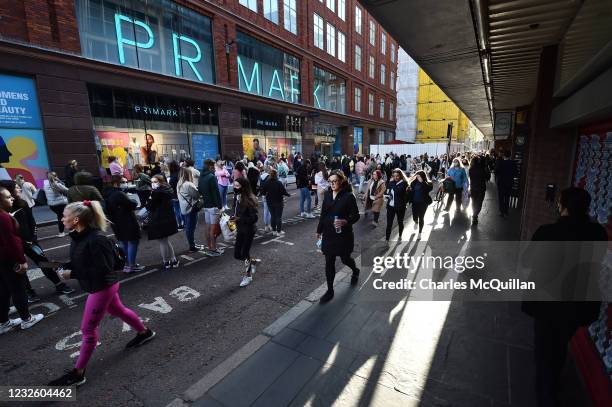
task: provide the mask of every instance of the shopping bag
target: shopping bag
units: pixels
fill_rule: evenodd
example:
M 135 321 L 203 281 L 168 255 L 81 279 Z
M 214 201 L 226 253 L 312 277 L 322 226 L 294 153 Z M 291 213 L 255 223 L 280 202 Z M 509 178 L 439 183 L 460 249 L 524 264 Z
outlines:
M 235 233 L 230 226 L 230 216 L 224 213 L 221 216 L 219 224 L 224 240 L 228 242 L 232 241 L 235 237 Z

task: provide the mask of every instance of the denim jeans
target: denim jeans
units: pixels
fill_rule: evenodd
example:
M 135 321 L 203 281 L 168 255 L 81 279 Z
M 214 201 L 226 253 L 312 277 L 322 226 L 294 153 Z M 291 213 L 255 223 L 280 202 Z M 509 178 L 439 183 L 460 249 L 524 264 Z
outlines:
M 182 214 L 181 215 L 180 205 L 178 199 L 173 199 L 173 207 L 176 220 L 177 224 L 179 227 L 184 225 L 184 218 Z
M 227 206 L 227 196 L 228 186 L 223 186 L 219 184 L 218 185 L 219 192 L 221 196 L 223 208 Z
M 188 214 L 184 215 L 185 222 L 184 229 L 189 246 L 189 248 L 195 248 L 195 243 L 194 236 L 198 218 L 198 212 L 192 211 Z
M 263 217 L 264 225 L 269 226 L 271 223 L 271 214 L 266 200 L 264 196 L 263 205 Z
M 360 175 L 359 177 L 358 175 L 359 184 L 358 189 L 358 193 L 362 193 L 364 192 L 365 180 L 365 175 Z
M 136 260 L 137 252 L 139 244 L 139 240 L 136 240 L 132 241 L 120 241 L 127 257 L 127 264 L 125 264 L 129 266 L 133 266 L 136 264 Z
M 310 213 L 311 211 L 311 199 L 310 190 L 306 187 L 302 187 L 304 188 L 300 188 L 300 213 L 304 212 L 304 203 L 306 200 L 307 206 L 307 212 Z

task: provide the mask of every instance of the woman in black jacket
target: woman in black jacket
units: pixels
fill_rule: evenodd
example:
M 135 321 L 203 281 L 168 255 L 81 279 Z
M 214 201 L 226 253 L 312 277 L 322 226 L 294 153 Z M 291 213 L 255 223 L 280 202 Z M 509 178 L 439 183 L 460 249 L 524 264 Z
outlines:
M 142 271 L 144 267 L 136 263 L 136 258 L 141 235 L 139 225 L 134 212 L 137 206 L 136 202 L 132 201 L 124 191 L 127 187 L 127 179 L 120 175 L 114 175 L 111 179 L 111 186 L 107 188 L 103 191 L 107 213 L 116 239 L 121 243 L 126 254 L 127 261 L 123 271 L 127 273 Z
M 258 218 L 258 202 L 256 197 L 251 190 L 250 183 L 246 178 L 237 178 L 233 184 L 233 190 L 236 197 L 236 202 L 234 220 L 237 226 L 236 235 L 236 241 L 234 251 L 234 257 L 238 260 L 244 261 L 245 273 L 239 287 L 244 287 L 252 282 L 252 276 L 256 270 L 256 266 L 259 260 L 250 257 L 250 250 L 256 231 L 256 225 Z
M 351 255 L 354 249 L 354 237 L 352 225 L 359 220 L 359 212 L 356 199 L 352 191 L 348 180 L 341 170 L 333 170 L 329 177 L 331 189 L 325 192 L 322 207 L 320 219 L 317 228 L 317 239 L 322 238 L 322 251 L 325 256 L 325 268 L 328 290 L 321 298 L 320 302 L 325 303 L 331 300 L 334 295 L 333 285 L 335 276 L 335 260 L 338 255 L 341 259 L 342 263 L 350 267 L 352 271 L 351 285 L 357 284 L 360 271 Z
M 410 187 L 409 192 L 409 201 L 412 205 L 412 212 L 413 220 L 418 228 L 417 240 L 421 240 L 421 235 L 424 224 L 424 218 L 427 208 L 432 202 L 430 195 L 430 193 L 433 187 L 424 171 L 418 170 L 409 180 Z
M 136 347 L 150 340 L 155 336 L 155 332 L 147 328 L 136 314 L 122 304 L 118 293 L 119 287 L 118 277 L 114 270 L 116 269 L 116 258 L 114 245 L 102 232 L 106 230 L 107 222 L 99 201 L 84 201 L 69 204 L 64 210 L 63 222 L 66 229 L 71 230 L 70 261 L 59 274 L 64 279 L 77 279 L 82 288 L 89 293 L 86 302 L 81 325 L 82 341 L 78 358 L 74 368 L 59 378 L 50 382 L 49 386 L 78 386 L 86 383 L 85 369 L 95 349 L 98 339 L 97 329 L 106 313 L 119 318 L 137 332 L 136 337 L 127 344 L 126 348 Z
M 284 196 L 290 197 L 290 195 L 286 190 L 282 182 L 278 180 L 277 171 L 274 169 L 270 169 L 268 177 L 261 188 L 261 192 L 265 197 L 268 209 L 270 211 L 272 232 L 274 236 L 280 236 L 285 233 L 281 231 L 282 221 L 282 216 L 284 205 L 283 200 Z
M 6 180 L 0 182 L 0 185 L 6 188 L 14 198 L 14 202 L 10 212 L 17 221 L 19 226 L 19 231 L 23 246 L 23 250 L 26 256 L 30 258 L 41 270 L 47 279 L 51 281 L 54 285 L 58 295 L 72 294 L 75 290 L 71 288 L 61 281 L 53 269 L 49 267 L 45 267 L 43 263 L 49 262 L 43 250 L 40 246 L 37 240 L 37 230 L 36 223 L 31 209 L 27 202 L 20 198 L 21 188 L 15 181 Z M 26 273 L 25 278 L 26 289 L 28 296 L 28 302 L 32 303 L 40 300 L 32 286 Z
M 147 226 L 148 240 L 158 240 L 163 262 L 162 268 L 166 271 L 172 268 L 177 268 L 180 264 L 176 257 L 172 244 L 169 242 L 168 237 L 178 232 L 173 205 L 173 192 L 163 175 L 159 174 L 151 178 L 152 193 L 146 207 L 149 214 L 149 221 Z
M 478 216 L 482 208 L 482 204 L 485 196 L 486 188 L 486 183 L 490 176 L 485 162 L 483 158 L 479 156 L 474 156 L 471 161 L 468 173 L 470 181 L 470 194 L 472 202 L 472 225 L 478 225 Z
M 399 235 L 397 240 L 401 240 L 404 227 L 404 219 L 408 197 L 408 180 L 404 172 L 399 169 L 395 169 L 392 173 L 392 180 L 387 185 L 387 189 L 385 195 L 387 202 L 386 208 L 387 212 L 386 239 L 387 245 L 389 241 L 393 225 L 394 218 L 397 217 Z

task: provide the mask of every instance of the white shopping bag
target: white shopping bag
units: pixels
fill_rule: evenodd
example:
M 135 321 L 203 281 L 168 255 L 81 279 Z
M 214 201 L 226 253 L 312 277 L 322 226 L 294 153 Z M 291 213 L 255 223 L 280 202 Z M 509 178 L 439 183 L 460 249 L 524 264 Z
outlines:
M 230 216 L 224 213 L 223 213 L 220 218 L 220 222 L 219 222 L 221 230 L 223 237 L 226 242 L 230 242 L 234 240 L 235 236 L 235 231 L 232 230 L 230 226 Z

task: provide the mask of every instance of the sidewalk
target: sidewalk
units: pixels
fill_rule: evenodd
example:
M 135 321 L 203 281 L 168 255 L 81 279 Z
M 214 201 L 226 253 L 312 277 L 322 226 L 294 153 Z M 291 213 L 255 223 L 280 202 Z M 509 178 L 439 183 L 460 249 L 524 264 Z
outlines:
M 320 306 L 318 300 L 325 290 L 325 284 L 267 328 L 263 332 L 187 390 L 182 398 L 174 400 L 170 405 L 215 406 L 459 406 L 474 407 L 531 406 L 535 404 L 531 320 L 520 313 L 520 303 L 467 303 L 442 301 L 432 302 L 421 301 L 369 302 L 359 301 L 359 288 L 351 288 L 348 283 L 350 275 L 342 270 L 336 277 L 336 295 L 330 303 Z M 440 212 L 435 206 L 429 208 L 424 239 L 518 240 L 518 212 L 504 220 L 498 216 L 494 187 L 489 183 L 490 188 L 483 207 L 478 230 L 471 229 L 468 217 Z M 412 220 L 406 223 L 408 230 L 412 228 Z

